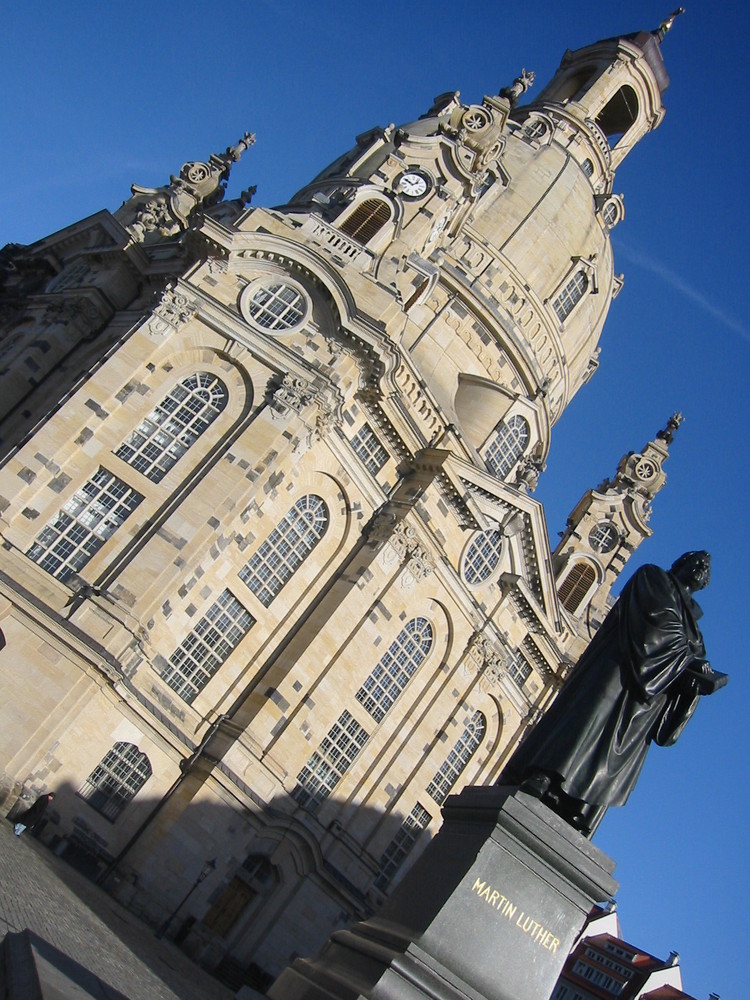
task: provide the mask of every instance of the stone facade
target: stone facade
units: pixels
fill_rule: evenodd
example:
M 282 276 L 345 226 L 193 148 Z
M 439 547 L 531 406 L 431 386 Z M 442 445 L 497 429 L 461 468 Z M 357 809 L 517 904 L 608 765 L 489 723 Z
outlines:
M 604 613 L 613 582 L 648 530 L 648 513 L 677 420 L 576 506 L 560 544 L 551 552 L 542 506 L 531 494 L 547 457 L 552 426 L 597 368 L 599 335 L 622 279 L 614 273 L 610 233 L 624 211 L 612 189 L 615 166 L 660 120 L 666 79 L 657 37 L 644 32 L 568 54 L 553 81 L 531 104 L 515 105 L 530 77 L 470 108 L 448 93 L 411 125 L 372 130 L 283 207 L 271 211 L 221 199 L 230 166 L 252 142 L 252 135 L 204 163 L 190 162 L 162 189 L 139 188 L 117 213 L 101 212 L 35 244 L 3 250 L 0 511 L 4 698 L 0 710 L 0 764 L 8 789 L 59 792 L 42 838 L 99 874 L 126 904 L 158 925 L 192 892 L 169 926 L 191 955 L 261 985 L 298 954 L 314 951 L 336 926 L 374 911 L 436 830 L 447 792 L 495 781 L 524 731 L 542 713 Z M 217 869 L 195 882 L 207 858 Z

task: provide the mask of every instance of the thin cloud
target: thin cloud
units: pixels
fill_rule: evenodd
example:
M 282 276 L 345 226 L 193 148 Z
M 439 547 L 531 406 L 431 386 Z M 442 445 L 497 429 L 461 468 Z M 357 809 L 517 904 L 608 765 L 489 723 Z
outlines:
M 634 264 L 641 267 L 660 278 L 681 294 L 693 302 L 728 329 L 738 334 L 745 340 L 750 342 L 750 332 L 742 323 L 715 304 L 689 284 L 677 273 L 657 260 L 618 241 L 617 246 L 618 253 Z

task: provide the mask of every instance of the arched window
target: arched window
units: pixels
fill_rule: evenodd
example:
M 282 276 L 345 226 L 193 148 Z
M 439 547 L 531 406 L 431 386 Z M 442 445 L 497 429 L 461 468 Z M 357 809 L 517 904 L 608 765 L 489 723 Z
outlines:
M 531 666 L 521 652 L 517 650 L 509 650 L 507 664 L 507 670 L 509 676 L 519 688 L 523 688 L 525 683 L 532 671 Z
M 588 278 L 584 270 L 579 270 L 569 280 L 552 303 L 554 309 L 561 323 L 569 316 L 575 306 L 582 298 L 588 286 Z
M 369 739 L 369 735 L 349 712 L 344 711 L 310 759 L 297 776 L 297 784 L 292 793 L 293 798 L 302 806 L 313 812 L 330 794 Z
M 604 107 L 597 117 L 596 122 L 608 139 L 610 146 L 614 146 L 622 135 L 628 131 L 637 120 L 639 111 L 639 104 L 638 97 L 634 89 L 626 83 L 615 94 Z
M 301 498 L 285 516 L 239 573 L 240 578 L 257 597 L 264 606 L 268 607 L 275 597 L 321 539 L 329 523 L 328 507 L 320 496 L 310 494 Z
M 421 833 L 429 824 L 432 818 L 428 812 L 417 802 L 410 814 L 405 820 L 379 861 L 379 873 L 374 882 L 375 887 L 384 891 L 417 841 Z
M 216 418 L 226 406 L 228 395 L 226 387 L 220 379 L 208 372 L 199 372 L 182 379 L 169 393 L 140 423 L 114 453 L 152 481 L 159 482 L 163 477 Z
M 528 422 L 520 414 L 516 414 L 507 421 L 498 424 L 485 450 L 484 458 L 489 471 L 499 479 L 505 479 L 523 454 L 529 442 L 530 436 L 530 430 Z
M 375 476 L 383 468 L 388 459 L 388 454 L 368 424 L 364 425 L 352 438 L 352 446 L 356 454 L 363 462 L 368 470 Z
M 93 808 L 113 823 L 127 804 L 143 786 L 152 774 L 152 769 L 146 754 L 140 752 L 134 744 L 127 742 L 116 742 L 113 747 L 91 773 L 78 793 Z
M 356 695 L 357 699 L 377 722 L 381 721 L 418 667 L 429 653 L 433 639 L 433 631 L 431 625 L 425 618 L 417 617 L 408 622 L 389 647 Z
M 470 545 L 464 558 L 463 567 L 463 572 L 467 583 L 476 585 L 487 580 L 498 565 L 501 556 L 503 536 L 500 530 L 494 529 L 479 533 Z
M 75 572 L 79 571 L 127 518 L 143 499 L 142 495 L 102 467 L 65 503 L 54 519 L 47 524 L 27 552 L 28 556 L 52 576 L 64 582 Z
M 455 783 L 484 738 L 486 731 L 486 717 L 480 712 L 475 712 L 448 756 L 427 787 L 427 792 L 439 805 L 443 803 Z
M 566 609 L 572 613 L 576 612 L 583 599 L 596 579 L 596 573 L 594 568 L 591 564 L 584 562 L 577 562 L 563 581 L 559 588 L 558 594 L 561 602 Z
M 357 205 L 351 213 L 338 226 L 340 231 L 363 244 L 368 243 L 383 227 L 391 219 L 391 211 L 389 205 L 382 200 L 373 198 L 364 201 Z
M 224 663 L 256 621 L 227 588 L 172 654 L 166 666 L 161 672 L 161 677 L 186 703 L 190 704 Z

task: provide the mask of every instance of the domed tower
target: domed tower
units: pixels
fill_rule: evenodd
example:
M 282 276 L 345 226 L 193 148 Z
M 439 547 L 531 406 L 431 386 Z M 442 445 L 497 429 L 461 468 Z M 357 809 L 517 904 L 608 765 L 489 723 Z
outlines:
M 644 134 L 657 126 L 665 114 L 660 98 L 668 82 L 659 45 L 668 26 L 656 30 L 607 40 L 567 54 L 551 82 L 532 103 L 518 108 L 517 99 L 533 83 L 533 73 L 523 72 L 513 85 L 477 104 L 463 105 L 457 92 L 441 96 L 421 119 L 403 126 L 372 130 L 359 137 L 355 148 L 335 162 L 277 212 L 280 221 L 297 223 L 302 238 L 345 276 L 357 310 L 384 328 L 395 347 L 403 351 L 416 379 L 458 433 L 465 455 L 503 480 L 516 475 L 522 458 L 541 465 L 548 451 L 551 426 L 598 365 L 598 341 L 610 304 L 623 283 L 614 273 L 610 231 L 625 215 L 622 198 L 612 193 L 615 168 Z
M 663 467 L 676 431 L 682 422 L 682 414 L 676 413 L 669 418 L 665 427 L 638 452 L 630 452 L 621 459 L 613 480 L 606 479 L 595 489 L 586 492 L 569 516 L 566 528 L 553 554 L 553 564 L 563 616 L 585 645 L 598 629 L 611 605 L 611 588 L 636 548 L 653 533 L 649 525 L 653 498 L 667 483 Z

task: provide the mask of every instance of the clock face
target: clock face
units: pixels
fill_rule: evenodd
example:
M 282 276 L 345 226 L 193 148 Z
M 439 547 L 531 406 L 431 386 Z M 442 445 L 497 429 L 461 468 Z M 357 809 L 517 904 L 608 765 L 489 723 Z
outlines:
M 411 198 L 421 198 L 427 191 L 429 186 L 427 178 L 418 171 L 408 171 L 401 175 L 399 183 L 399 189 L 402 194 Z

